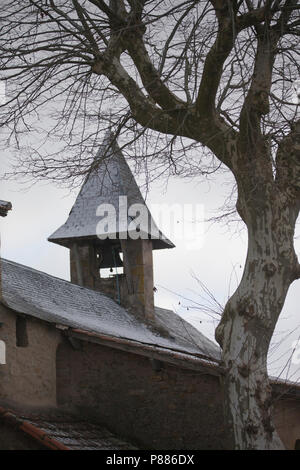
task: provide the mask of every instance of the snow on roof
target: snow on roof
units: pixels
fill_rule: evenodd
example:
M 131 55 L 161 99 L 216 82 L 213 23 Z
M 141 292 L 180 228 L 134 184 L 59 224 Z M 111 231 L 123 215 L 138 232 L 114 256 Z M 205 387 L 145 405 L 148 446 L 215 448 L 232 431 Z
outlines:
M 153 219 L 128 165 L 113 135 L 108 131 L 96 157 L 90 172 L 86 178 L 66 222 L 48 238 L 49 241 L 69 247 L 71 239 L 86 238 L 92 238 L 97 239 L 99 234 L 107 237 L 116 233 L 123 234 L 123 238 L 127 238 L 127 232 L 135 231 L 134 217 L 128 215 L 128 208 L 135 204 L 143 205 L 148 213 L 145 222 L 140 228 L 140 236 L 145 239 L 150 236 L 153 241 L 153 248 L 171 248 L 175 246 L 167 239 L 157 227 Z M 105 215 L 105 213 L 97 215 L 97 209 L 104 204 L 111 204 L 116 212 L 116 217 L 112 214 Z M 115 230 L 105 230 L 98 225 L 104 215 L 109 227 L 117 226 Z M 127 209 L 123 203 L 120 208 L 120 198 L 127 196 Z
M 185 353 L 202 355 L 217 361 L 220 357 L 219 348 L 194 327 L 170 310 L 156 308 L 156 322 L 158 327 L 163 327 L 171 333 L 169 337 L 163 336 L 161 332 L 156 333 L 121 306 L 113 300 L 99 292 L 79 286 L 14 262 L 2 259 L 1 263 L 2 269 L 2 302 L 7 306 L 17 312 L 32 316 L 51 323 L 64 325 L 73 328 L 78 328 L 89 331 L 127 339 L 143 343 L 176 350 Z

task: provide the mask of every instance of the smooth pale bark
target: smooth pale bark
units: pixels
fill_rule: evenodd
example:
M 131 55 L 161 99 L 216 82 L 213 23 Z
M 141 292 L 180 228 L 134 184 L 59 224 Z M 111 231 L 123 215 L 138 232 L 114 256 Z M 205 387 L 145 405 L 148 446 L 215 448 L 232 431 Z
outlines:
M 243 277 L 236 291 L 227 303 L 222 319 L 216 331 L 216 337 L 223 350 L 223 359 L 226 372 L 224 381 L 225 391 L 225 407 L 227 422 L 232 432 L 232 440 L 236 449 L 284 449 L 272 423 L 272 401 L 267 369 L 267 356 L 270 342 L 290 285 L 297 276 L 297 260 L 293 244 L 294 229 L 298 210 L 282 196 L 268 193 L 268 200 L 263 201 L 263 209 L 257 205 L 249 211 L 249 201 L 244 203 L 243 217 L 248 225 L 248 252 Z

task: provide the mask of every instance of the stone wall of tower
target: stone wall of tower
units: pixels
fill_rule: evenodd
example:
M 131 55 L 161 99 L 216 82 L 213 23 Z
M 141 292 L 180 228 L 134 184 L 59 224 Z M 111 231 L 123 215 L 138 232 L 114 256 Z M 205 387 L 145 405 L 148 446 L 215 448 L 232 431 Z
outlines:
M 154 321 L 154 297 L 153 268 L 152 241 L 150 240 L 137 239 L 137 240 L 128 239 L 121 242 L 123 255 L 124 271 L 126 281 L 123 285 L 122 296 L 122 301 L 134 309 L 137 315 L 149 322 Z
M 74 243 L 70 250 L 70 272 L 71 282 L 78 285 L 94 289 L 97 289 L 97 274 L 94 257 L 94 250 L 92 245 L 87 244 L 83 245 L 78 243 Z

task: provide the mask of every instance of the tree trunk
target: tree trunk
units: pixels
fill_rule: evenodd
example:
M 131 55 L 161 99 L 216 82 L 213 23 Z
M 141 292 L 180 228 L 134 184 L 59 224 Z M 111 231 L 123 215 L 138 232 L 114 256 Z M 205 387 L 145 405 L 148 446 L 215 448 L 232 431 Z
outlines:
M 236 449 L 280 449 L 284 448 L 273 426 L 271 417 L 272 409 L 272 399 L 267 370 L 267 356 L 270 342 L 290 285 L 296 277 L 297 260 L 293 245 L 293 240 L 297 211 L 292 207 L 287 207 L 286 202 L 278 196 L 262 207 L 244 211 L 243 217 L 248 227 L 248 252 L 243 277 L 236 291 L 227 303 L 220 323 L 216 330 L 216 338 L 223 350 L 223 360 L 226 373 L 224 380 L 226 418 Z

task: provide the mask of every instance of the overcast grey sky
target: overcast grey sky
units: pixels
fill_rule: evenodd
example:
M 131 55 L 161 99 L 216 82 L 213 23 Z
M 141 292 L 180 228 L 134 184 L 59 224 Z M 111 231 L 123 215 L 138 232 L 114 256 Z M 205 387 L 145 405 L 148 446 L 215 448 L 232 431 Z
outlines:
M 224 305 L 228 297 L 234 290 L 242 274 L 247 247 L 247 232 L 240 226 L 238 232 L 235 226 L 229 227 L 219 224 L 213 225 L 199 221 L 198 229 L 202 228 L 203 234 L 197 246 L 176 237 L 166 222 L 164 226 L 156 219 L 160 229 L 175 243 L 176 248 L 168 250 L 157 250 L 154 254 L 154 271 L 156 291 L 156 305 L 172 309 L 181 314 L 210 338 L 214 340 L 214 329 L 217 322 L 197 307 L 197 303 L 205 302 L 201 296 L 205 296 L 195 278 L 197 278 L 206 285 L 220 303 Z M 24 185 L 15 181 L 1 181 L 1 198 L 12 202 L 13 210 L 8 217 L 1 221 L 1 255 L 6 258 L 35 268 L 64 279 L 69 279 L 69 254 L 67 249 L 48 242 L 46 238 L 64 223 L 75 200 L 78 190 L 71 193 L 65 189 L 59 189 L 50 184 L 40 183 L 26 190 Z M 213 182 L 202 182 L 197 179 L 190 180 L 170 179 L 167 189 L 161 181 L 153 184 L 147 199 L 149 207 L 153 204 L 156 209 L 158 204 L 195 204 L 203 205 L 205 218 L 210 218 L 221 205 L 228 190 L 223 175 L 219 175 Z M 276 375 L 284 368 L 281 377 L 300 381 L 300 354 L 294 353 L 294 361 L 285 366 L 292 353 L 292 345 L 300 336 L 300 323 L 299 308 L 300 300 L 299 289 L 299 279 L 290 289 L 287 300 L 275 333 L 269 359 L 269 370 L 272 375 Z M 9 161 L 10 153 L 1 156 L 3 166 Z M 296 240 L 297 253 L 300 254 L 300 241 Z M 153 210 L 154 219 L 157 211 Z M 185 223 L 179 219 L 178 224 Z

